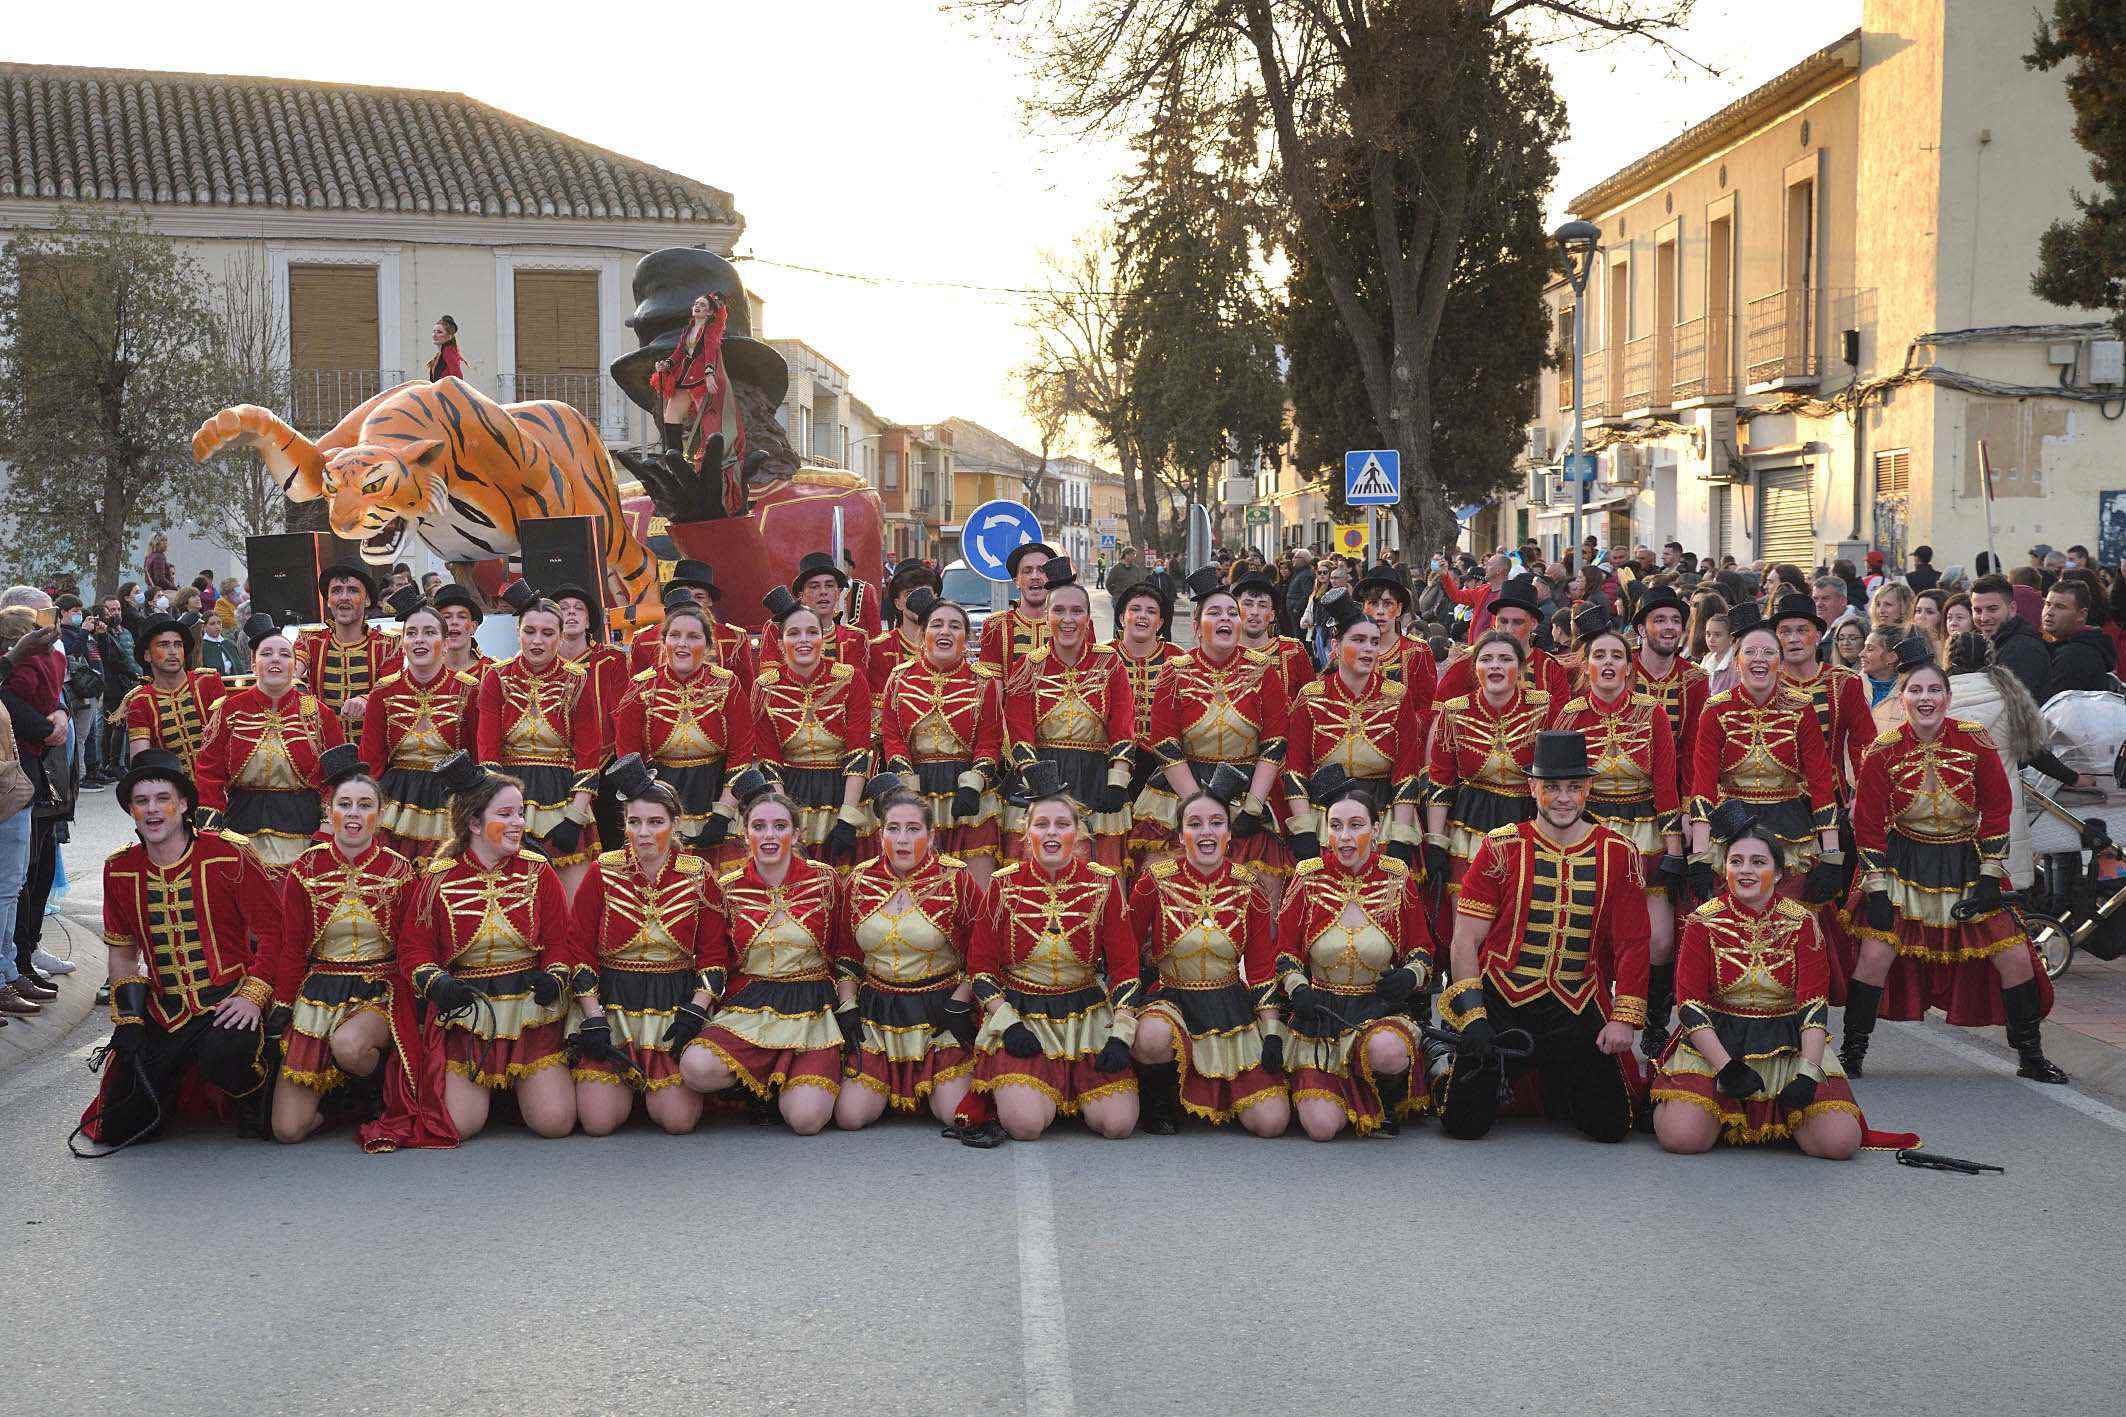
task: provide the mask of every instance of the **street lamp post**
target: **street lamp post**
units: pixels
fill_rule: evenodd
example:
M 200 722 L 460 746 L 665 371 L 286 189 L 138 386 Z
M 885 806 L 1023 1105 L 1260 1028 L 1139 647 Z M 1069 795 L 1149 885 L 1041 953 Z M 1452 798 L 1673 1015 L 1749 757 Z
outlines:
M 1584 441 L 1584 385 L 1582 374 L 1585 314 L 1585 293 L 1598 249 L 1600 228 L 1582 219 L 1564 223 L 1552 235 L 1566 261 L 1568 279 L 1575 296 L 1573 341 L 1574 417 L 1571 451 L 1567 466 L 1574 489 L 1571 548 L 1576 558 L 1583 544 L 1583 521 L 1586 485 L 1581 474 L 1581 457 Z

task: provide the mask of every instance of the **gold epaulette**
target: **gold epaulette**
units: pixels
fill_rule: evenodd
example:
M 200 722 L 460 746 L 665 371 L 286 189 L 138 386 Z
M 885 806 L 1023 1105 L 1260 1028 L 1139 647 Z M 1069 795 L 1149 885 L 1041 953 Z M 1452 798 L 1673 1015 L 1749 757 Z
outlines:
M 521 858 L 535 865 L 547 864 L 550 860 L 544 853 L 530 848 L 521 848 L 519 854 Z
M 1518 824 L 1509 824 L 1490 829 L 1485 834 L 1487 839 L 1503 841 L 1513 839 L 1518 836 Z
M 1155 862 L 1147 868 L 1150 875 L 1159 880 L 1167 880 L 1178 874 L 1180 867 L 1179 862 L 1169 859 Z
M 1252 885 L 1260 883 L 1263 878 L 1263 872 L 1257 863 L 1247 862 L 1235 862 L 1233 868 L 1235 877 Z
M 1436 705 L 1438 712 L 1445 713 L 1462 712 L 1467 711 L 1471 704 L 1473 696 L 1459 696 Z
M 780 681 L 783 666 L 778 662 L 761 666 L 756 674 L 755 685 L 772 685 Z
M 1889 744 L 1899 738 L 1902 730 L 1902 725 L 1880 731 L 1870 745 L 1870 750 Z
M 1791 898 L 1774 896 L 1774 909 L 1788 920 L 1796 921 L 1810 918 L 1810 911 L 1804 904 Z
M 1382 696 L 1393 699 L 1403 697 L 1408 691 L 1409 687 L 1403 680 L 1384 680 L 1381 685 Z M 1305 688 L 1314 688 L 1322 681 L 1318 679 L 1309 683 Z
M 653 667 L 634 674 L 630 676 L 631 682 L 638 683 L 644 683 L 653 680 L 656 676 L 657 670 Z
M 1321 679 L 1314 679 L 1302 685 L 1294 702 L 1310 698 L 1320 698 L 1324 691 Z
M 136 839 L 107 853 L 105 860 L 106 867 L 123 856 L 141 845 Z
M 487 666 L 481 666 L 480 674 L 476 674 L 474 670 L 468 669 L 451 671 L 459 680 L 471 687 L 477 689 L 481 681 L 480 675 L 484 673 Z
M 1248 648 L 1243 651 L 1248 661 L 1259 666 L 1271 663 L 1271 654 L 1269 650 Z
M 296 858 L 298 862 L 321 851 L 332 851 L 336 850 L 332 842 L 313 842 L 300 852 Z
M 1097 876 L 1113 878 L 1120 874 L 1116 869 L 1097 862 L 1088 862 L 1087 864 L 1091 871 Z
M 999 667 L 986 661 L 977 659 L 967 661 L 975 676 L 979 678 L 996 679 L 1002 679 L 1002 672 Z
M 992 875 L 992 882 L 1002 880 L 1008 877 L 1023 873 L 1023 863 L 1015 861 L 997 869 Z
M 1410 866 L 1399 858 L 1387 855 L 1383 853 L 1377 858 L 1381 867 L 1392 872 L 1405 875 L 1409 874 Z
M 405 679 L 404 671 L 395 671 L 377 680 L 372 691 L 380 691 L 391 685 L 400 682 Z
M 855 667 L 843 661 L 837 661 L 830 667 L 829 678 L 830 682 L 842 682 L 853 678 L 856 673 Z
M 1974 720 L 1964 719 L 1955 719 L 1953 724 L 1973 739 L 1976 745 L 1989 750 L 1997 751 L 1997 747 L 1988 730 L 1984 725 Z
M 719 887 L 726 887 L 737 881 L 743 874 L 746 868 L 741 864 L 717 874 L 715 878 Z
M 456 865 L 462 858 L 455 855 L 437 855 L 427 859 L 423 865 L 423 874 L 440 874 L 446 872 Z
M 218 836 L 230 844 L 240 849 L 248 849 L 249 838 L 247 834 L 240 833 L 226 828 L 217 828 L 208 834 Z
M 708 862 L 701 857 L 681 852 L 674 855 L 672 859 L 672 868 L 681 874 L 694 875 L 706 874 L 710 868 Z
M 1299 876 L 1318 873 L 1323 869 L 1323 860 L 1319 857 L 1314 857 L 1298 863 L 1294 866 L 1292 874 L 1295 878 Z
M 1725 906 L 1725 897 L 1716 897 L 1701 904 L 1689 913 L 1685 920 L 1696 920 L 1709 923 L 1722 914 Z
M 1549 705 L 1552 697 L 1549 691 L 1535 688 L 1528 688 L 1525 693 L 1526 701 L 1532 705 Z
M 595 858 L 597 863 L 600 867 L 625 865 L 627 854 L 625 849 L 603 851 Z
M 963 858 L 947 853 L 939 853 L 936 858 L 939 864 L 948 868 L 963 869 L 967 863 Z

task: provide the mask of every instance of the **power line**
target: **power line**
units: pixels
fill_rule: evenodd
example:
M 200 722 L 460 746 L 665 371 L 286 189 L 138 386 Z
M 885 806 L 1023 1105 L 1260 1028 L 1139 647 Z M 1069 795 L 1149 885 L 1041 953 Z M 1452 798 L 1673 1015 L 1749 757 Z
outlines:
M 729 258 L 734 262 L 745 262 L 881 288 L 896 287 L 963 291 L 974 294 L 1018 299 L 1053 296 L 1059 292 L 1045 289 L 988 286 L 971 282 L 881 275 L 840 271 L 803 264 L 780 261 L 748 253 L 737 253 Z M 1117 291 L 1083 292 L 1108 300 L 1121 299 Z

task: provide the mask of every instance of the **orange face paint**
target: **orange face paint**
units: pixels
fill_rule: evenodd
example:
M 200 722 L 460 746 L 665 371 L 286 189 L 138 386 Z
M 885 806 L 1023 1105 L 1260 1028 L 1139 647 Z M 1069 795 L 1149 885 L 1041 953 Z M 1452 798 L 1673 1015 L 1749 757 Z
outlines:
M 506 823 L 491 819 L 483 823 L 483 832 L 490 845 L 500 847 L 504 842 L 510 827 Z

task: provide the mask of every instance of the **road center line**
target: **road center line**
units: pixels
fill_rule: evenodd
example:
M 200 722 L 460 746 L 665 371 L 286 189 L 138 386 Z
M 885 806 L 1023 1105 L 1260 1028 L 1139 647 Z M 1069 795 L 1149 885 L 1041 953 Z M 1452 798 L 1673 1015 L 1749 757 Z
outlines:
M 2118 1132 L 2126 1133 L 2126 1113 L 2067 1086 L 2040 1083 L 2016 1076 L 2013 1064 L 1984 1049 L 1941 1032 L 1934 1027 L 1918 1022 L 1890 1022 L 1889 1026 L 1897 1028 L 1939 1049 L 1974 1063 L 1988 1071 L 2010 1077 L 2040 1097 L 2078 1112 Z
M 1026 1412 L 1032 1417 L 1073 1417 L 1075 1410 L 1059 1255 L 1054 1228 L 1051 1174 L 1037 1144 L 1017 1143 L 1011 1145 L 1016 1176 L 1022 1348 Z

